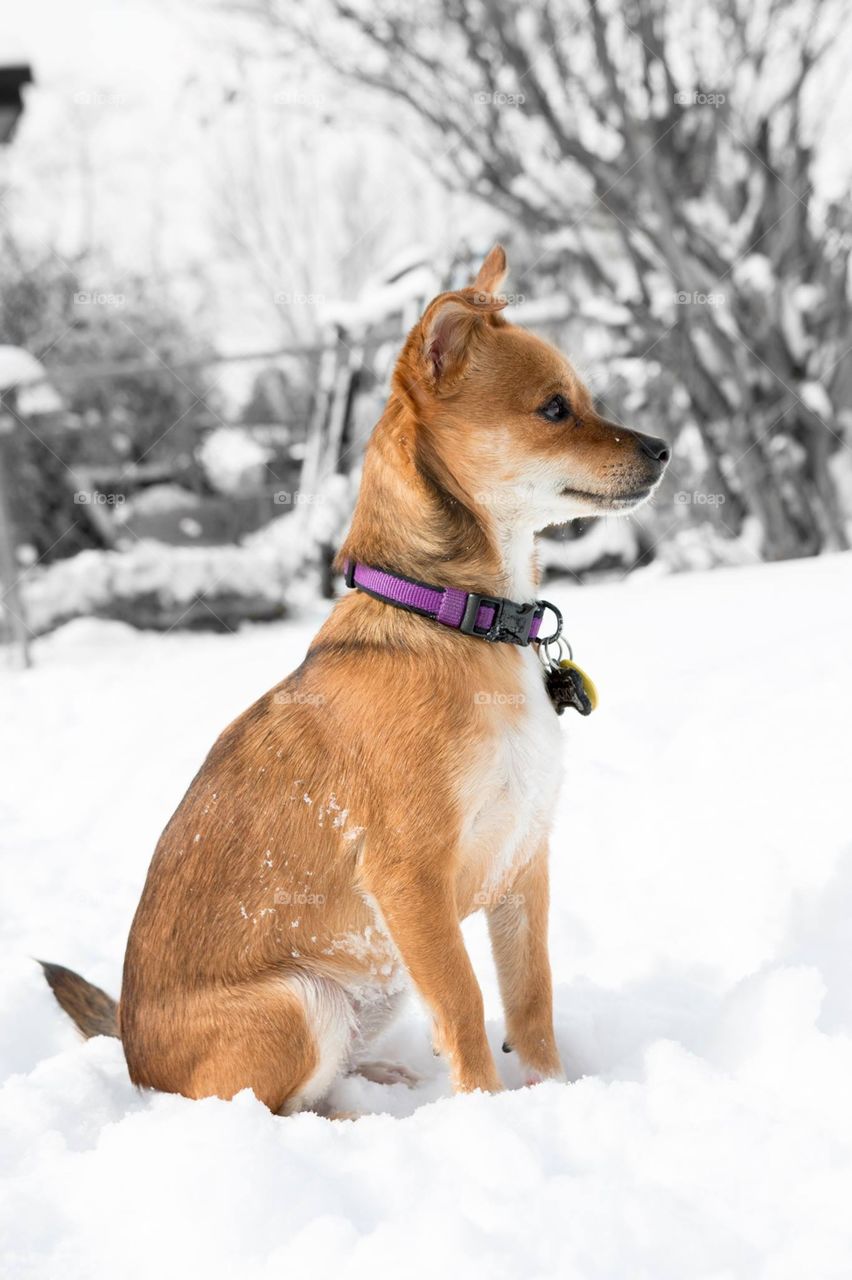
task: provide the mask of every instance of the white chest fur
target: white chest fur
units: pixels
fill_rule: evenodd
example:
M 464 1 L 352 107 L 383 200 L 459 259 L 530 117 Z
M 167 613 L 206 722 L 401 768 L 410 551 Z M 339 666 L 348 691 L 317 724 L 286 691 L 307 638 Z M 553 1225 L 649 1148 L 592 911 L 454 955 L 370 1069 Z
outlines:
M 559 722 L 545 689 L 542 667 L 533 650 L 521 650 L 522 670 L 515 692 L 483 691 L 483 708 L 488 729 L 480 751 L 475 753 L 464 789 L 463 803 L 466 820 L 462 830 L 466 864 L 477 867 L 482 892 L 497 892 L 516 867 L 532 855 L 549 829 L 562 775 L 562 746 Z

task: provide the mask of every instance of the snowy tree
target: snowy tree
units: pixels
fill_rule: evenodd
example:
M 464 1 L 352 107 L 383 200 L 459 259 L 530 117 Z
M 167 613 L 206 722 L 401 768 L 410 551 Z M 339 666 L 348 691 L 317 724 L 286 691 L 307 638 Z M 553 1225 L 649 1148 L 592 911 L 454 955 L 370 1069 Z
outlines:
M 837 0 L 532 0 L 521 7 L 508 0 L 322 0 L 314 6 L 294 6 L 282 0 L 242 0 L 241 5 L 272 25 L 289 48 L 308 49 L 347 80 L 392 103 L 398 129 L 447 183 L 487 201 L 541 248 L 520 289 L 545 276 L 569 295 L 615 300 L 630 311 L 620 354 L 659 361 L 665 380 L 669 434 L 700 438 L 705 483 L 722 494 L 730 533 L 738 533 L 747 515 L 757 519 L 765 557 L 780 558 L 846 545 L 847 537 L 830 461 L 845 441 L 850 307 L 848 290 L 849 214 L 842 205 L 818 208 L 813 191 L 820 109 L 831 88 L 819 73 L 846 19 Z

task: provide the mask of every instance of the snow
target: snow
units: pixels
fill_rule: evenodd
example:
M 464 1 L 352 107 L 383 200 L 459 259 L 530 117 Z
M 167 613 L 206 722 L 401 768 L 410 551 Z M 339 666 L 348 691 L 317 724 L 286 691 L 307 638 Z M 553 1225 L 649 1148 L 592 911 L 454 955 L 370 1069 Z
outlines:
M 852 1273 L 852 985 L 852 839 L 848 814 L 852 555 L 783 564 L 665 577 L 639 572 L 620 585 L 547 588 L 563 609 L 577 659 L 597 681 L 602 705 L 589 720 L 562 718 L 567 775 L 552 845 L 552 944 L 557 1035 L 572 1084 L 521 1089 L 515 1059 L 499 1052 L 504 1027 L 482 920 L 465 927 L 483 988 L 489 1036 L 508 1089 L 501 1096 L 450 1097 L 446 1067 L 431 1054 L 426 1016 L 412 1000 L 381 1050 L 425 1077 L 415 1090 L 349 1077 L 333 1087 L 337 1105 L 370 1113 L 356 1122 L 271 1117 L 248 1093 L 229 1103 L 138 1093 L 129 1085 L 118 1043 L 100 1038 L 83 1045 L 57 1009 L 30 956 L 63 961 L 117 993 L 123 942 L 155 839 L 214 736 L 233 715 L 299 661 L 322 612 L 228 636 L 139 634 L 119 624 L 78 620 L 36 644 L 36 669 L 2 672 L 3 963 L 0 972 L 1 1273 L 20 1278 L 223 1278 L 429 1276 L 587 1280 L 837 1280 Z
M 815 414 L 822 419 L 831 419 L 835 413 L 825 388 L 821 383 L 813 381 L 805 381 L 800 385 L 799 392 L 802 402 Z
M 339 326 L 350 333 L 359 333 L 398 314 L 402 314 L 404 327 L 419 315 L 426 301 L 440 291 L 440 278 L 435 268 L 428 264 L 432 255 L 421 246 L 412 246 L 393 257 L 381 275 L 367 281 L 354 302 L 337 299 L 322 304 L 319 309 L 321 322 L 326 325 Z
M 63 407 L 60 397 L 48 380 L 47 372 L 39 360 L 22 348 L 10 345 L 0 345 L 0 392 L 7 391 L 12 388 L 17 388 L 16 408 L 19 413 L 34 415 L 56 412 Z
M 771 293 L 776 284 L 771 260 L 765 254 L 753 253 L 743 257 L 735 264 L 732 274 L 735 285 L 739 288 L 752 290 L 756 294 L 767 294 Z
M 243 428 L 223 426 L 212 431 L 203 441 L 198 450 L 198 457 L 209 481 L 218 492 L 229 496 L 251 491 L 263 474 L 265 465 L 270 456 L 270 450 L 260 444 Z
M 571 541 L 540 539 L 538 546 L 538 561 L 541 574 L 579 574 L 594 568 L 604 560 L 613 559 L 626 567 L 632 565 L 639 556 L 639 547 L 635 523 L 615 518 L 611 520 L 602 519 L 593 522 L 588 530 L 580 537 Z
M 20 347 L 9 345 L 0 345 L 0 390 L 6 390 L 16 385 L 43 380 L 47 376 L 44 367 L 35 357 Z

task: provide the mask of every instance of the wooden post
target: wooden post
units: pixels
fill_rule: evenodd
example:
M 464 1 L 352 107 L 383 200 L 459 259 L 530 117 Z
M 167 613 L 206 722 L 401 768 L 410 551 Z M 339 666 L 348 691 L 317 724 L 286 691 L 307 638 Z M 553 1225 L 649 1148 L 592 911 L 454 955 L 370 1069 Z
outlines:
M 363 364 L 364 348 L 360 342 L 353 342 L 351 347 L 341 343 L 341 355 L 329 423 L 323 469 L 319 478 L 339 472 L 347 434 L 354 408 L 354 399 Z
M 318 387 L 313 411 L 307 432 L 305 450 L 299 481 L 300 490 L 307 493 L 315 491 L 321 471 L 329 422 L 333 404 L 337 365 L 341 350 L 340 343 L 334 342 L 323 348 L 318 374 Z
M 13 641 L 19 646 L 23 667 L 27 668 L 32 665 L 28 630 L 24 615 L 24 604 L 20 586 L 20 575 L 15 555 L 14 544 L 13 522 L 11 517 L 8 454 L 8 443 L 15 426 L 14 417 L 4 411 L 0 402 L 0 584 L 3 596 L 3 613 L 10 621 L 10 630 Z

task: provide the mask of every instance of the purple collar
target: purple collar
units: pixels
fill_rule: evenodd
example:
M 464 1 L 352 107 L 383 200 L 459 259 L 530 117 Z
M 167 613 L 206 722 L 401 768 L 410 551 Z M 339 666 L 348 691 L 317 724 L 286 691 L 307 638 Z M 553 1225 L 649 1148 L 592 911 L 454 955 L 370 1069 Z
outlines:
M 554 640 L 561 632 L 562 616 L 549 601 L 540 600 L 530 603 L 518 603 L 505 598 L 483 595 L 451 587 L 442 588 L 422 583 L 395 573 L 361 564 L 350 559 L 344 563 L 344 574 L 347 587 L 358 589 L 382 601 L 422 615 L 463 633 L 493 642 L 504 642 L 524 646 L 537 639 L 545 609 L 550 608 L 557 618 L 557 630 L 548 640 Z

